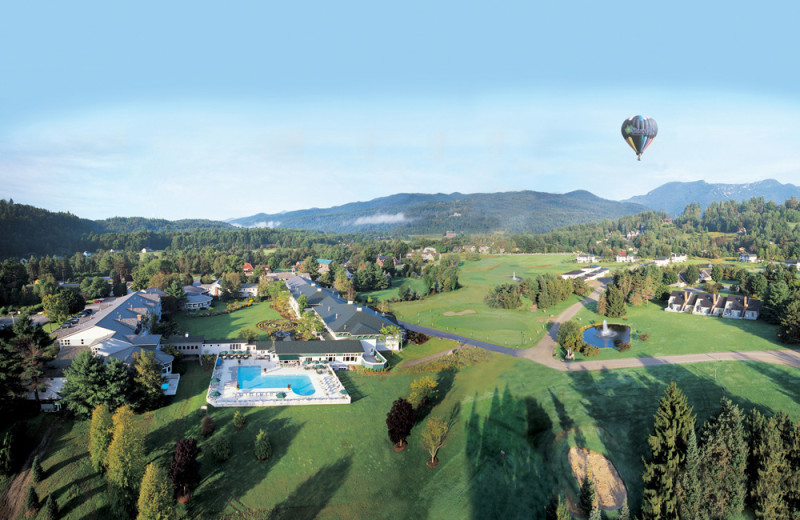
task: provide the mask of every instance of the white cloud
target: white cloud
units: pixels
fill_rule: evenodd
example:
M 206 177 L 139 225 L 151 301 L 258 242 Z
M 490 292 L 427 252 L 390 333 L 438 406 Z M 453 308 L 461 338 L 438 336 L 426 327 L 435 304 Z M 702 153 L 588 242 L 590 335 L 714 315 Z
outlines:
M 357 218 L 354 222 L 355 226 L 364 225 L 387 224 L 393 224 L 411 221 L 402 212 L 394 214 L 378 214 L 370 216 Z

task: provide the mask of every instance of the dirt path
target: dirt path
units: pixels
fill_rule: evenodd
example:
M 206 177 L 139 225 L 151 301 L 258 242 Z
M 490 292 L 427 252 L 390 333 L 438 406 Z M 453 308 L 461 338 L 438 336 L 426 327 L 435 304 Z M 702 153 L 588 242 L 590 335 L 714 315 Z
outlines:
M 557 345 L 556 340 L 560 324 L 572 319 L 581 309 L 597 301 L 605 288 L 604 284 L 592 281 L 593 292 L 585 299 L 569 307 L 556 317 L 548 333 L 536 346 L 526 349 L 514 349 L 437 330 L 405 322 L 400 323 L 407 329 L 424 333 L 428 335 L 459 341 L 464 345 L 471 345 L 510 356 L 524 358 L 560 371 L 587 371 L 658 366 L 663 365 L 721 361 L 754 361 L 793 367 L 800 369 L 800 351 L 788 350 L 739 351 L 677 355 L 656 357 L 646 357 L 596 361 L 577 361 L 565 362 L 553 357 L 553 352 Z M 445 354 L 441 353 L 419 360 L 415 360 L 415 364 Z
M 55 420 L 46 431 L 40 442 L 34 450 L 29 455 L 20 471 L 2 497 L 0 504 L 0 518 L 12 519 L 17 517 L 24 503 L 26 491 L 32 480 L 30 468 L 34 457 L 38 455 L 41 459 L 47 447 L 56 433 L 61 424 L 61 420 Z

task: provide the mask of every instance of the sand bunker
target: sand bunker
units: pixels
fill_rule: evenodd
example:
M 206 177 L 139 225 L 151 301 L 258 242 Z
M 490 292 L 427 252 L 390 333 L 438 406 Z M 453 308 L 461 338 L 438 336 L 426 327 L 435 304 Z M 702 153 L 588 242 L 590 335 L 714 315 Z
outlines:
M 570 447 L 568 454 L 569 463 L 579 484 L 583 482 L 587 471 L 587 464 L 590 468 L 595 484 L 596 492 L 599 502 L 599 508 L 607 510 L 620 509 L 627 494 L 625 485 L 612 462 L 604 456 L 596 452 L 581 447 Z
M 447 311 L 442 314 L 445 316 L 459 316 L 472 314 L 476 314 L 476 311 L 471 309 L 467 309 L 459 312 Z

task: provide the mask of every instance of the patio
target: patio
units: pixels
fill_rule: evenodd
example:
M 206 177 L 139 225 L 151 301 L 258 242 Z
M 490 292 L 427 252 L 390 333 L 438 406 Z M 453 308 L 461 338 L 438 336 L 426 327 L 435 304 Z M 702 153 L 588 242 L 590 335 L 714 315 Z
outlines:
M 277 357 L 270 355 L 252 356 L 221 354 L 217 358 L 207 393 L 207 402 L 215 407 L 278 406 L 333 404 L 348 404 L 352 401 L 350 396 L 335 374 L 332 367 L 323 363 L 287 366 L 278 364 Z M 288 388 L 251 388 L 247 389 L 239 387 L 239 369 L 245 367 L 258 367 L 260 375 L 297 376 L 308 376 L 313 386 L 313 393 L 309 395 L 300 395 Z

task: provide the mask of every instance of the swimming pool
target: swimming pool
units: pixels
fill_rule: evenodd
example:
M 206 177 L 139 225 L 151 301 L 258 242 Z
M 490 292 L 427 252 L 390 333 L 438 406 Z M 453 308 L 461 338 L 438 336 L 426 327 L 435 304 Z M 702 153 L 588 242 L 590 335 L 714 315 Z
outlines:
M 291 391 L 298 395 L 305 396 L 309 396 L 315 394 L 315 389 L 308 375 L 262 375 L 262 369 L 257 366 L 245 367 L 239 367 L 238 372 L 237 381 L 240 389 L 258 389 L 287 390 L 288 386 L 291 385 Z

